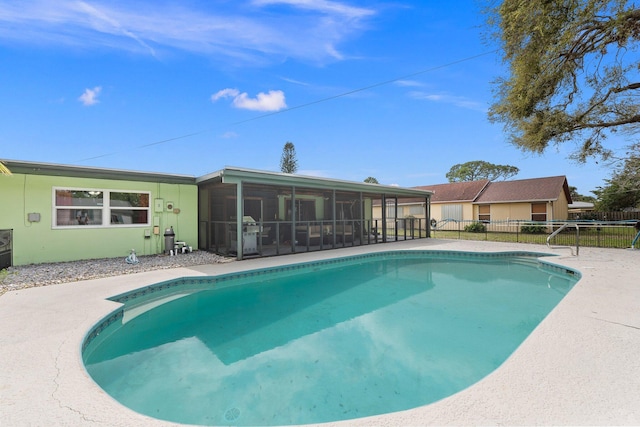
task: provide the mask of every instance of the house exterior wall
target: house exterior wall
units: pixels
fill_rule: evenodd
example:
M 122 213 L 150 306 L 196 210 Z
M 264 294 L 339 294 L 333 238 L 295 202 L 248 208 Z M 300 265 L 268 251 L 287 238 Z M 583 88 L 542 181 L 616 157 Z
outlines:
M 431 215 L 431 219 L 435 219 L 439 222 L 443 220 L 449 219 L 464 220 L 472 220 L 474 217 L 474 205 L 470 202 L 461 202 L 459 203 L 432 203 Z M 450 216 L 445 213 L 453 209 L 461 209 L 462 214 L 462 218 L 450 218 Z
M 414 204 L 409 204 L 398 206 L 398 218 L 418 218 L 424 220 L 426 216 L 425 212 L 424 203 L 416 203 Z M 370 212 L 369 215 L 373 218 L 378 219 L 382 218 L 382 213 L 380 205 L 372 205 L 371 200 L 365 200 L 366 203 L 368 203 L 365 207 L 366 211 Z
M 563 191 L 558 198 L 553 204 L 553 218 L 551 219 L 558 220 L 565 220 L 569 218 L 569 212 L 568 201 Z
M 491 221 L 522 220 L 531 221 L 531 202 L 523 203 L 496 203 L 490 204 Z M 568 204 L 565 196 L 562 193 L 556 201 L 546 202 L 546 206 L 547 220 L 566 220 L 568 217 Z M 477 221 L 479 214 L 479 205 L 474 205 L 473 218 Z
M 490 204 L 490 209 L 491 221 L 521 220 L 531 220 L 531 203 L 496 203 Z M 477 206 L 475 218 L 477 218 Z
M 532 212 L 531 209 L 532 202 L 519 202 L 517 203 L 490 203 L 490 209 L 491 221 L 522 220 L 530 221 Z M 479 220 L 479 208 L 480 204 L 474 204 L 470 202 L 463 202 L 461 203 L 431 203 L 431 218 L 439 222 L 449 218 L 443 213 L 454 209 L 459 209 L 462 213 L 462 218 L 452 218 L 466 221 Z M 548 220 L 566 220 L 568 217 L 568 203 L 564 193 L 561 193 L 556 201 L 547 202 L 547 216 Z M 398 218 L 403 218 L 407 217 L 411 205 L 407 204 L 399 208 Z M 373 214 L 374 218 L 381 218 L 381 207 L 378 205 L 373 207 Z M 417 218 L 424 218 L 424 215 L 413 215 Z
M 0 176 L 0 229 L 13 229 L 13 265 L 22 265 L 34 263 L 55 262 L 121 256 L 125 258 L 133 248 L 138 255 L 160 254 L 164 251 L 164 230 L 172 226 L 177 240 L 184 241 L 193 246 L 197 247 L 197 185 L 152 182 L 68 177 L 14 173 L 9 176 Z M 109 190 L 119 190 L 125 192 L 149 192 L 149 224 L 122 224 L 115 226 L 77 226 L 57 228 L 53 224 L 55 199 L 54 188 Z M 39 221 L 29 222 L 28 213 L 36 213 L 40 215 Z M 173 202 L 173 210 L 167 210 L 167 202 Z M 156 212 L 156 199 L 161 199 Z M 154 234 L 154 224 L 157 228 Z

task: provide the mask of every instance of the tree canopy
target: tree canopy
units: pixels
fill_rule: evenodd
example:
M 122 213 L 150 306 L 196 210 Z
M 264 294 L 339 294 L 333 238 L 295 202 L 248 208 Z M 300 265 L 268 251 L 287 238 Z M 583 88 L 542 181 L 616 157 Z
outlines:
M 285 173 L 295 173 L 298 168 L 298 163 L 294 144 L 291 142 L 286 142 L 283 148 L 280 164 L 281 171 Z
M 579 193 L 577 187 L 573 186 L 569 186 L 570 195 L 573 202 L 585 202 L 594 203 L 595 205 L 596 199 L 596 198 L 592 196 L 586 196 Z
M 572 157 L 582 162 L 590 158 L 609 158 L 615 151 L 604 144 L 607 134 L 618 131 L 634 131 L 640 122 L 640 77 L 638 45 L 640 38 L 640 10 L 627 0 L 562 0 L 552 1 L 504 0 L 490 12 L 488 21 L 492 38 L 500 43 L 503 50 L 503 60 L 508 67 L 508 77 L 496 80 L 495 103 L 491 106 L 489 116 L 492 121 L 503 123 L 511 143 L 525 151 L 541 153 L 551 144 L 556 146 L 571 141 L 577 145 Z
M 629 208 L 640 208 L 640 188 L 638 184 L 640 181 L 640 143 L 636 143 L 631 148 L 627 158 L 624 163 L 613 171 L 611 178 L 605 180 L 606 185 L 593 191 L 596 195 L 598 199 L 595 207 L 600 211 L 620 211 Z
M 368 183 L 379 184 L 378 180 L 374 177 L 369 176 L 363 181 L 366 183 Z
M 498 165 L 483 161 L 471 161 L 466 163 L 453 165 L 446 175 L 449 182 L 462 182 L 486 179 L 493 181 L 501 179 L 505 180 L 518 174 L 519 170 L 517 167 L 508 165 Z

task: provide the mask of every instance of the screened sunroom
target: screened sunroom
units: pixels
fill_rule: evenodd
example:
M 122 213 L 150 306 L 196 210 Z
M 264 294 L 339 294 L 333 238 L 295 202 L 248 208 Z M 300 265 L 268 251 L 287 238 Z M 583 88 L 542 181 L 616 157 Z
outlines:
M 226 256 L 235 256 L 239 259 L 258 256 L 269 256 L 381 243 L 399 240 L 424 238 L 429 236 L 429 226 L 424 218 L 429 218 L 428 212 L 431 192 L 427 191 L 375 184 L 353 182 L 289 174 L 250 170 L 237 168 L 226 168 L 220 171 L 198 178 L 199 232 L 199 249 L 211 251 Z M 398 201 L 405 198 L 419 198 L 424 200 L 425 213 L 417 218 L 397 218 Z M 378 217 L 374 217 L 373 209 L 374 202 L 387 206 Z

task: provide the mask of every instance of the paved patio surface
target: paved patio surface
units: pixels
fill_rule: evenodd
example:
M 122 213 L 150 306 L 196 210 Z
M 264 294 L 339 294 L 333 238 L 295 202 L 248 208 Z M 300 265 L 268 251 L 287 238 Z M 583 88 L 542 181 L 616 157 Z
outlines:
M 105 298 L 146 285 L 182 276 L 209 275 L 378 251 L 405 249 L 422 249 L 494 252 L 517 250 L 553 253 L 559 256 L 545 260 L 579 270 L 583 276 L 572 290 L 509 358 L 503 365 L 479 382 L 452 396 L 432 404 L 407 411 L 333 424 L 370 426 L 425 425 L 640 425 L 640 251 L 582 248 L 578 257 L 572 256 L 568 249 L 550 249 L 546 246 L 428 239 L 220 264 L 158 271 L 8 292 L 0 297 L 0 426 L 164 426 L 175 425 L 138 414 L 122 406 L 99 388 L 86 373 L 81 360 L 80 345 L 88 329 L 118 306 Z

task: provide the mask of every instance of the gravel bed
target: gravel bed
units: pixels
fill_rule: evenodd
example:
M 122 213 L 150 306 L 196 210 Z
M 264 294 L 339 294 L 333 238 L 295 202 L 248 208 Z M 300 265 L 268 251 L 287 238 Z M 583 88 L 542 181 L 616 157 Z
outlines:
M 138 256 L 139 264 L 130 264 L 125 261 L 125 257 L 97 259 L 68 262 L 34 264 L 21 266 L 12 266 L 0 272 L 0 296 L 8 291 L 85 280 L 157 270 L 234 261 L 234 258 L 226 258 L 204 251 L 193 251 L 195 252 L 174 256 L 158 255 Z

